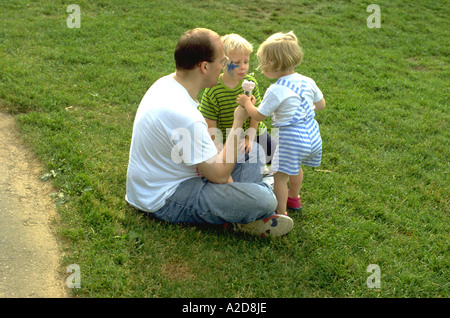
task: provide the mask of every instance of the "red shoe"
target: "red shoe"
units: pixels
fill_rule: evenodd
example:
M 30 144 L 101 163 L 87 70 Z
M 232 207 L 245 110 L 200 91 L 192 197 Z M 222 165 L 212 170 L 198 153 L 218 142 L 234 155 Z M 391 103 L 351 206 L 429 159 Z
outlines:
M 300 196 L 299 196 L 295 198 L 289 197 L 288 196 L 287 204 L 287 208 L 289 209 L 297 212 L 301 210 L 302 208 Z

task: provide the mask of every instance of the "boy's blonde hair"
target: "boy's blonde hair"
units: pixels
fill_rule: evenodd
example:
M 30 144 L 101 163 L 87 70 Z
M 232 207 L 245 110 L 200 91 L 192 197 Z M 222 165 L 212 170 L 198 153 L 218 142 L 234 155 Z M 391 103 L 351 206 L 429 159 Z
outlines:
M 225 55 L 236 52 L 241 52 L 249 55 L 253 52 L 253 48 L 251 44 L 245 39 L 239 35 L 237 34 L 228 34 L 226 35 L 221 37 L 221 38 L 224 48 Z
M 301 63 L 303 56 L 303 52 L 298 43 L 297 38 L 292 31 L 287 33 L 276 33 L 270 36 L 266 41 L 262 43 L 258 50 L 257 54 L 260 64 L 261 71 L 285 71 L 293 69 Z

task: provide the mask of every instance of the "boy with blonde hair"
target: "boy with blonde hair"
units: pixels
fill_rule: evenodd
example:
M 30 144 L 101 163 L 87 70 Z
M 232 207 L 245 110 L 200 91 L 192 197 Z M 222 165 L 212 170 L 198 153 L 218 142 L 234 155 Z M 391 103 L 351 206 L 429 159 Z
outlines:
M 233 113 L 237 106 L 236 99 L 238 95 L 244 93 L 242 86 L 243 81 L 252 81 L 255 85 L 253 90 L 254 102 L 254 106 L 259 106 L 261 102 L 260 94 L 258 84 L 255 78 L 248 74 L 250 60 L 250 56 L 253 51 L 253 47 L 248 41 L 238 34 L 228 34 L 221 37 L 224 48 L 225 55 L 229 57 L 229 62 L 225 68 L 219 79 L 218 85 L 204 90 L 199 109 L 205 118 L 211 133 L 215 127 L 220 131 L 224 141 L 226 139 L 227 129 L 231 128 L 233 121 Z M 266 163 L 270 162 L 273 152 L 272 140 L 270 136 L 267 132 L 267 128 L 265 124 L 250 118 L 244 124 L 243 129 L 247 131 L 245 143 L 246 153 L 251 150 L 255 139 L 264 149 L 266 156 Z M 217 146 L 221 148 L 222 140 L 215 140 Z M 214 140 L 217 134 L 211 134 Z
M 257 53 L 263 75 L 271 79 L 278 78 L 277 82 L 269 87 L 259 108 L 255 107 L 252 102 L 253 98 L 245 95 L 240 95 L 237 100 L 240 105 L 244 106 L 251 117 L 259 121 L 265 120 L 267 116 L 273 114 L 272 119 L 273 126 L 279 128 L 278 148 L 276 149 L 272 164 L 272 170 L 277 172 L 274 175 L 274 192 L 278 200 L 277 213 L 286 214 L 286 207 L 297 211 L 301 209 L 301 203 L 299 194 L 303 180 L 302 164 L 316 167 L 320 165 L 322 150 L 322 141 L 317 121 L 314 119 L 315 111 L 325 109 L 325 101 L 320 90 L 312 79 L 295 72 L 295 68 L 302 62 L 303 53 L 293 32 L 272 34 L 259 48 Z M 289 180 L 289 190 L 287 184 Z

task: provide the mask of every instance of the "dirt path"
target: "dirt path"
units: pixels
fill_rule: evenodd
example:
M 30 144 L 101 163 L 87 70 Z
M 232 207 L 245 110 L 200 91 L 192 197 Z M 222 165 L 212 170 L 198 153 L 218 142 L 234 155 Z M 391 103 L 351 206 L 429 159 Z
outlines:
M 42 166 L 34 154 L 20 139 L 15 122 L 12 116 L 0 112 L 0 297 L 34 297 L 68 297 L 67 289 L 64 272 L 59 263 L 61 251 L 50 227 L 52 218 L 56 215 L 55 204 L 50 196 L 54 191 L 49 182 L 41 182 Z

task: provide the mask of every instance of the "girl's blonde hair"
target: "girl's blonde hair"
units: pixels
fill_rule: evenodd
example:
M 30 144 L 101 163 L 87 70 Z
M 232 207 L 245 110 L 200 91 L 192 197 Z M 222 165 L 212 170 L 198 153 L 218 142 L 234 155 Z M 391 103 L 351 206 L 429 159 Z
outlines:
M 221 37 L 221 38 L 224 48 L 225 55 L 227 55 L 234 52 L 242 52 L 249 55 L 253 52 L 253 48 L 251 44 L 245 39 L 239 35 L 237 34 L 228 34 L 226 35 Z
M 260 64 L 259 66 L 262 71 L 285 71 L 293 69 L 301 63 L 303 56 L 303 52 L 301 48 L 298 44 L 297 38 L 292 31 L 287 33 L 277 33 L 270 36 L 266 41 L 262 43 L 257 52 Z

